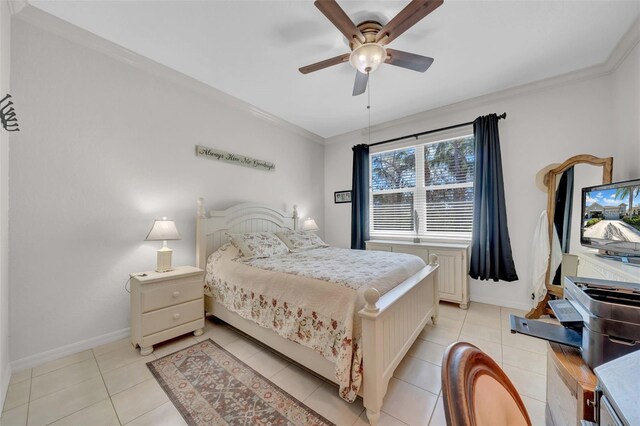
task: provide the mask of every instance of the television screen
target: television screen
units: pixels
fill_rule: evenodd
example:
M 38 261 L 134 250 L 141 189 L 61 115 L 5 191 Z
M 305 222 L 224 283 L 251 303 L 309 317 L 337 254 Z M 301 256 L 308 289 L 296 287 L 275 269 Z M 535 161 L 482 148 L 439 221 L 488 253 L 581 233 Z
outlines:
M 582 210 L 581 241 L 583 245 L 617 253 L 640 254 L 640 180 L 629 181 L 591 187 L 582 189 Z

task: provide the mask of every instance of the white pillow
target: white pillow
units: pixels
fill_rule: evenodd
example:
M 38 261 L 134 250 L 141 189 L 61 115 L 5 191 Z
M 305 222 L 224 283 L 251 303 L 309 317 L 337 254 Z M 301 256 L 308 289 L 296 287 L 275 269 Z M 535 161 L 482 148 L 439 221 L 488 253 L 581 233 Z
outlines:
M 275 233 L 277 237 L 281 239 L 291 252 L 299 252 L 322 247 L 328 247 L 328 245 L 319 238 L 315 233 L 308 231 L 303 231 L 283 230 Z
M 239 249 L 244 259 L 260 258 L 264 258 L 277 255 L 288 254 L 289 250 L 283 242 L 273 234 L 268 232 L 252 232 L 254 233 L 231 234 L 227 234 L 230 238 L 233 245 Z

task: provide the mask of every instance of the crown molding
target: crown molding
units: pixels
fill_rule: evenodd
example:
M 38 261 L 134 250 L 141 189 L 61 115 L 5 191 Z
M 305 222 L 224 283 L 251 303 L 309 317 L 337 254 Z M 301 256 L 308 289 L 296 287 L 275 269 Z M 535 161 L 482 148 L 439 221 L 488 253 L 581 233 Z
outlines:
M 639 16 L 629 29 L 623 36 L 609 56 L 606 63 L 611 72 L 615 71 L 627 58 L 640 41 L 640 18 Z
M 28 0 L 8 0 L 13 15 L 17 18 L 83 46 L 188 88 L 200 94 L 204 94 L 230 107 L 292 132 L 311 141 L 324 145 L 331 145 L 345 141 L 367 143 L 369 131 L 364 128 L 325 138 L 252 105 L 180 72 L 145 57 L 52 15 L 30 4 Z M 603 63 L 586 68 L 467 99 L 463 99 L 447 105 L 377 124 L 371 127 L 372 136 L 382 133 L 391 128 L 436 118 L 463 109 L 477 107 L 484 104 L 531 92 L 549 90 L 561 85 L 599 78 L 613 73 L 625 60 L 640 41 L 640 19 L 639 17 L 621 39 Z
M 597 65 L 548 78 L 463 100 L 440 107 L 424 111 L 371 126 L 372 141 L 380 140 L 376 136 L 391 128 L 413 124 L 418 122 L 425 121 L 465 109 L 477 107 L 504 99 L 528 93 L 553 89 L 559 86 L 602 77 L 612 74 L 622 64 L 633 50 L 640 42 L 640 18 L 638 18 L 624 35 L 604 62 Z M 325 145 L 330 145 L 347 142 L 356 143 L 367 143 L 369 131 L 366 127 L 356 130 L 333 136 L 325 139 Z M 395 137 L 386 135 L 384 139 Z M 494 111 L 498 114 L 502 111 Z
M 16 15 L 22 11 L 28 4 L 28 0 L 8 0 L 7 3 L 10 11 L 12 15 Z
M 24 0 L 20 0 L 21 6 L 18 13 L 14 13 L 16 18 L 82 46 L 101 53 L 149 73 L 187 88 L 199 94 L 207 96 L 229 107 L 296 134 L 310 141 L 323 145 L 326 139 L 316 134 L 250 104 L 202 82 L 132 51 L 48 13 L 30 4 Z
M 412 124 L 421 121 L 425 121 L 462 110 L 481 106 L 485 104 L 528 93 L 549 90 L 559 86 L 581 81 L 599 78 L 613 72 L 603 64 L 587 68 L 514 87 L 462 100 L 440 107 L 420 112 L 393 120 L 388 121 L 371 126 L 372 142 L 379 140 L 375 135 L 395 127 Z M 325 139 L 325 145 L 330 145 L 356 139 L 366 143 L 368 139 L 368 128 L 364 128 L 330 137 Z M 390 134 L 389 138 L 395 137 Z

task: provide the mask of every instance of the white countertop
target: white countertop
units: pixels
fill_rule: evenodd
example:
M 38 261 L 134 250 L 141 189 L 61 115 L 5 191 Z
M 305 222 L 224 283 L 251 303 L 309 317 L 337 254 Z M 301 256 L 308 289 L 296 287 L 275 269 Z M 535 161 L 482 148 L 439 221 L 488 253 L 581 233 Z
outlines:
M 640 425 L 640 350 L 634 352 L 604 364 L 594 369 L 599 385 L 607 396 L 616 412 L 627 425 Z

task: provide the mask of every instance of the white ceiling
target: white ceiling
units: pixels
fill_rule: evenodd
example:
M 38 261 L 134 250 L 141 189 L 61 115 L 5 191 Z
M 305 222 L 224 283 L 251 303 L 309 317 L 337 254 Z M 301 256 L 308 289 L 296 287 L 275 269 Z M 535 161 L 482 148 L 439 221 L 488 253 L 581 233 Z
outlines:
M 316 8 L 311 0 L 284 1 L 67 1 L 35 0 L 33 5 L 122 46 L 181 72 L 323 137 L 328 137 L 367 126 L 366 95 L 351 97 L 355 71 L 347 63 L 306 75 L 297 72 L 298 67 L 347 52 L 346 40 Z M 640 1 L 464 1 L 446 0 L 443 5 L 393 42 L 390 47 L 436 58 L 433 66 L 423 74 L 383 64 L 371 77 L 372 124 L 386 121 L 504 89 L 603 63 L 640 13 Z M 406 5 L 408 1 L 342 1 L 340 3 L 356 23 L 377 16 L 385 23 Z

